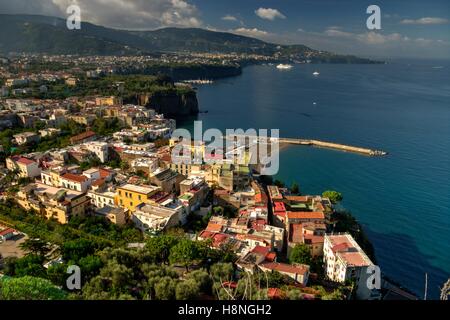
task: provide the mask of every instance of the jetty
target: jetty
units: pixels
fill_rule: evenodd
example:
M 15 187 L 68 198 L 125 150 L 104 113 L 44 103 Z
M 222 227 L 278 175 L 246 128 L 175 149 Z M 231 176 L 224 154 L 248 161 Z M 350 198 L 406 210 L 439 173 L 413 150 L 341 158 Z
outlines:
M 342 144 L 324 141 L 312 139 L 292 138 L 285 138 L 263 137 L 248 136 L 244 135 L 244 137 L 249 139 L 254 142 L 263 143 L 268 143 L 277 142 L 281 145 L 284 144 L 297 145 L 317 147 L 331 149 L 348 152 L 356 153 L 371 156 L 384 156 L 388 154 L 388 152 L 380 150 L 361 147 Z M 227 136 L 227 139 L 242 138 L 242 135 L 234 135 L 232 136 Z
M 319 140 L 305 139 L 281 138 L 279 138 L 278 141 L 280 144 L 286 144 L 301 145 L 319 147 L 338 150 L 343 151 L 363 154 L 371 156 L 383 156 L 388 155 L 386 151 L 360 147 L 348 145 L 329 142 Z

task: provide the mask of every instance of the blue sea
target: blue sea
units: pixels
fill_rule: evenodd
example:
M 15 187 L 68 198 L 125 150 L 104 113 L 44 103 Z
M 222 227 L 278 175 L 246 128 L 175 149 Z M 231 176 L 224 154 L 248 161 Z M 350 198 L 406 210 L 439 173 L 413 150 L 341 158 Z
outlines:
M 211 85 L 198 86 L 199 109 L 209 112 L 198 115 L 198 120 L 203 120 L 203 128 L 218 128 L 222 130 L 229 128 L 256 128 L 279 129 L 282 137 L 313 138 L 389 151 L 389 155 L 384 157 L 371 157 L 337 151 L 300 146 L 291 146 L 281 152 L 280 171 L 276 177 L 290 185 L 294 180 L 298 183 L 303 194 L 319 194 L 328 189 L 338 190 L 344 194 L 343 206 L 350 211 L 364 227 L 375 248 L 377 262 L 384 274 L 423 297 L 426 272 L 428 276 L 428 297 L 438 299 L 439 288 L 450 276 L 450 63 L 439 61 L 397 61 L 380 65 L 367 65 L 299 64 L 289 71 L 281 71 L 270 65 L 246 66 L 241 76 L 220 80 Z M 183 123 L 183 127 L 190 127 L 192 123 Z M 313 76 L 314 71 L 320 72 L 320 76 Z

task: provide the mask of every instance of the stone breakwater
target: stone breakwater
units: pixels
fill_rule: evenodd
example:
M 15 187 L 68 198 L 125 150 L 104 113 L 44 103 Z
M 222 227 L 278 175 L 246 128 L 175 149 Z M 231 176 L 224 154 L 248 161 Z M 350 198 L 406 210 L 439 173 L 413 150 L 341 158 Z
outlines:
M 371 149 L 367 148 L 353 146 L 335 143 L 317 140 L 305 139 L 278 138 L 279 144 L 291 144 L 311 146 L 326 148 L 338 150 L 363 154 L 371 156 L 382 156 L 387 155 L 387 152 L 380 150 Z
M 271 143 L 278 142 L 280 147 L 280 148 L 289 145 L 298 145 L 318 147 L 350 152 L 362 154 L 370 156 L 384 156 L 388 154 L 386 151 L 379 150 L 347 145 L 311 139 L 289 138 L 259 137 L 248 135 L 234 134 L 232 135 L 227 135 L 225 139 L 232 140 L 239 138 L 245 138 L 249 140 L 250 144 L 259 143 Z

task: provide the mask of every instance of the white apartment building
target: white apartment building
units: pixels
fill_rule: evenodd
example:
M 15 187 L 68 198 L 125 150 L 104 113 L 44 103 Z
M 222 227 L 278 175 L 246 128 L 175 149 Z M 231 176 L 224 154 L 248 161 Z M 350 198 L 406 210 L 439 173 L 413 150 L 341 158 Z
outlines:
M 28 178 L 32 178 L 41 176 L 41 170 L 39 167 L 37 162 L 23 157 L 17 156 L 13 156 L 13 157 L 6 159 L 6 166 L 8 170 L 12 171 L 17 170 L 19 177 Z
M 88 195 L 91 199 L 91 204 L 92 204 L 97 208 L 103 208 L 107 206 L 115 207 L 114 202 L 115 192 L 107 191 L 90 191 L 89 190 Z
M 108 161 L 108 154 L 109 156 L 108 149 L 108 143 L 104 142 L 96 141 L 93 141 L 85 143 L 82 145 L 88 150 L 94 153 L 99 159 L 102 163 Z
M 323 256 L 326 276 L 331 280 L 342 283 L 348 280 L 354 280 L 356 285 L 356 298 L 365 300 L 378 298 L 378 291 L 369 288 L 367 281 L 370 275 L 372 275 L 373 271 L 368 273 L 368 268 L 374 265 L 370 259 L 360 247 L 350 234 L 346 233 L 342 234 L 335 234 L 325 235 L 324 239 Z
M 149 231 L 153 231 L 155 232 L 164 230 L 166 228 L 186 223 L 186 215 L 185 208 L 177 201 L 169 199 L 160 204 L 147 204 L 143 203 L 136 207 L 136 211 L 132 215 L 132 220 L 137 228 L 144 232 Z
M 91 183 L 91 180 L 87 177 L 85 175 L 81 175 L 69 173 L 64 173 L 66 174 L 61 175 L 60 180 L 61 187 L 68 189 L 75 190 L 84 193 L 86 193 Z

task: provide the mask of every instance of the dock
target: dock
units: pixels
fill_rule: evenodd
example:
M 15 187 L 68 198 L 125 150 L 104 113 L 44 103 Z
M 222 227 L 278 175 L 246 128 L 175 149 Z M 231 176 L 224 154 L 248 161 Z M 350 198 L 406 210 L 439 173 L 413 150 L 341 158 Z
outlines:
M 319 147 L 338 150 L 343 151 L 363 154 L 371 156 L 384 156 L 388 154 L 386 151 L 347 145 L 329 142 L 319 140 L 303 139 L 279 138 L 278 140 L 281 145 L 283 143 L 288 144 L 301 145 Z
M 264 138 L 258 137 L 259 143 L 267 143 L 267 140 L 274 142 L 278 140 L 278 144 L 284 144 L 297 145 L 317 147 L 330 149 L 361 154 L 371 156 L 384 156 L 388 154 L 388 152 L 380 150 L 361 147 L 342 144 L 324 141 L 312 139 L 292 138 Z M 249 137 L 247 137 L 251 139 L 255 139 L 257 137 Z M 239 135 L 235 136 L 239 138 Z M 231 137 L 226 138 L 232 138 Z

